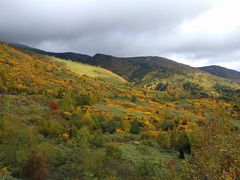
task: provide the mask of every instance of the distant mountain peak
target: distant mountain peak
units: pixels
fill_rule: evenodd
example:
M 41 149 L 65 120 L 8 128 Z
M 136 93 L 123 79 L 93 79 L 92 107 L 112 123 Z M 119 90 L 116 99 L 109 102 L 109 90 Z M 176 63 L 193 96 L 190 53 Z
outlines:
M 230 69 L 216 65 L 210 65 L 212 66 L 208 66 L 200 67 L 199 69 L 214 75 L 219 76 L 221 77 L 230 79 L 240 82 L 240 72 L 239 72 L 235 70 Z

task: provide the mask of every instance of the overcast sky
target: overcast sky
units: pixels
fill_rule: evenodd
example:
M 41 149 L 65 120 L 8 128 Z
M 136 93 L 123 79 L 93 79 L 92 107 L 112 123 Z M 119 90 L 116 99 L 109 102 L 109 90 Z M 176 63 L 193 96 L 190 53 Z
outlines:
M 0 0 L 0 40 L 21 43 L 46 50 L 59 52 L 68 51 L 72 51 L 92 55 L 96 53 L 103 53 L 118 56 L 132 56 L 155 55 L 170 58 L 176 61 L 188 64 L 194 66 L 202 66 L 215 64 L 238 70 L 240 70 L 240 0 Z

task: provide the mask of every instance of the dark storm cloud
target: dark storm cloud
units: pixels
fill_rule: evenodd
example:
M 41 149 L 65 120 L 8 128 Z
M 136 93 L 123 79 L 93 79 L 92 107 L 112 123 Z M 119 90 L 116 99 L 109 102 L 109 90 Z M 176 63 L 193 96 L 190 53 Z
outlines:
M 74 51 L 93 55 L 98 52 L 121 56 L 153 55 L 164 56 L 175 59 L 175 60 L 193 65 L 221 64 L 236 69 L 240 68 L 239 62 L 240 54 L 238 50 L 240 46 L 239 42 L 237 38 L 240 34 L 232 29 L 230 33 L 223 32 L 217 35 L 213 33 L 215 29 L 203 29 L 200 33 L 193 27 L 209 27 L 205 22 L 204 18 L 209 19 L 218 13 L 218 5 L 225 1 L 223 0 L 197 0 L 193 1 L 185 0 L 111 0 L 8 0 L 0 0 L 0 39 L 2 40 L 27 44 L 36 47 L 51 51 Z M 229 65 L 226 61 L 230 61 Z M 206 17 L 203 16 L 207 13 Z

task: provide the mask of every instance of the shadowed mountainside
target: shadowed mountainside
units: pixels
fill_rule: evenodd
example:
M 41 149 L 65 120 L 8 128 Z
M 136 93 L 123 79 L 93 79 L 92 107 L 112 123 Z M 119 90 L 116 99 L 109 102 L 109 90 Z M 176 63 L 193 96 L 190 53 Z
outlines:
M 134 57 L 126 57 L 122 58 L 109 55 L 101 54 L 97 54 L 93 56 L 71 52 L 55 53 L 57 52 L 49 52 L 34 48 L 25 45 L 19 44 L 10 44 L 15 47 L 19 48 L 28 52 L 29 53 L 34 52 L 45 55 L 52 56 L 63 59 L 75 61 L 96 66 L 100 66 L 113 72 L 121 76 L 131 82 L 139 82 L 143 81 L 148 74 L 156 76 L 169 75 L 177 73 L 196 72 L 200 72 L 204 71 L 217 76 L 229 79 L 240 82 L 240 72 L 222 67 L 218 66 L 208 66 L 204 67 L 196 68 L 173 61 L 166 58 L 154 56 Z
M 207 66 L 198 68 L 200 69 L 214 75 L 230 79 L 240 82 L 240 72 L 234 70 L 219 66 L 214 65 L 212 66 Z
M 169 73 L 173 73 L 194 72 L 199 71 L 198 69 L 161 57 L 152 56 L 138 57 L 127 57 L 123 58 L 107 55 L 101 54 L 97 54 L 92 57 L 87 55 L 70 52 L 58 53 L 51 52 L 47 52 L 42 50 L 19 44 L 10 44 L 13 46 L 20 49 L 28 52 L 29 53 L 34 52 L 45 55 L 52 56 L 63 59 L 75 61 L 92 65 L 100 66 L 113 72 L 132 82 L 138 82 L 142 80 L 148 73 L 155 72 L 159 72 L 156 74 Z

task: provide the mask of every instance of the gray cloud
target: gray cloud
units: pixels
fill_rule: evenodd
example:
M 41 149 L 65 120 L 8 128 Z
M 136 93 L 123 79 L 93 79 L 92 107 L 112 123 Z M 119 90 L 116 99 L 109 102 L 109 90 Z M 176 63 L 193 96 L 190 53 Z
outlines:
M 36 47 L 51 51 L 73 51 L 92 55 L 98 52 L 120 56 L 129 56 L 152 55 L 164 56 L 172 58 L 177 61 L 187 63 L 194 66 L 202 65 L 217 64 L 240 70 L 240 54 L 239 49 L 240 45 L 238 38 L 240 35 L 237 30 L 238 24 L 230 24 L 234 29 L 219 34 L 209 33 L 204 31 L 195 32 L 194 27 L 199 25 L 201 30 L 201 17 L 205 14 L 211 18 L 216 8 L 225 0 L 196 0 L 194 1 L 184 0 L 110 0 L 36 0 L 0 0 L 0 39 L 3 40 L 27 44 Z M 225 28 L 224 23 L 222 28 Z

